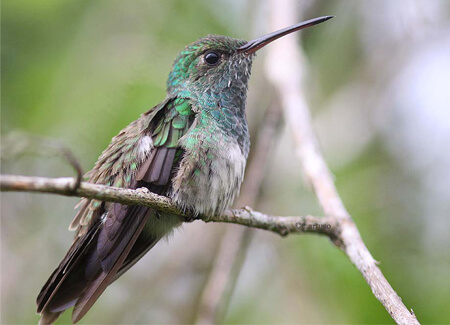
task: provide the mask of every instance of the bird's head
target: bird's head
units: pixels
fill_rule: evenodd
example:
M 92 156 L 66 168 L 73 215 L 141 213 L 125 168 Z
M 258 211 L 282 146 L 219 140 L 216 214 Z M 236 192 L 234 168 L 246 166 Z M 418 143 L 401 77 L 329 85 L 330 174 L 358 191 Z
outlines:
M 252 61 L 255 56 L 255 52 L 271 42 L 281 37 L 304 28 L 318 24 L 332 18 L 332 16 L 325 16 L 303 22 L 255 39 L 249 42 L 224 36 L 214 35 L 208 35 L 187 46 L 179 54 L 175 61 L 167 83 L 169 93 L 183 97 L 194 97 L 207 95 L 217 96 L 225 92 L 233 92 L 237 95 L 241 94 L 245 97 L 248 81 L 250 76 Z
M 246 43 L 246 41 L 218 35 L 208 35 L 187 46 L 184 50 L 181 51 L 175 61 L 167 83 L 169 92 L 175 92 L 188 97 L 194 96 L 198 93 L 215 90 L 224 90 L 232 85 L 236 87 L 236 81 L 242 86 L 246 86 L 250 74 L 251 66 L 254 55 L 247 55 L 237 50 Z

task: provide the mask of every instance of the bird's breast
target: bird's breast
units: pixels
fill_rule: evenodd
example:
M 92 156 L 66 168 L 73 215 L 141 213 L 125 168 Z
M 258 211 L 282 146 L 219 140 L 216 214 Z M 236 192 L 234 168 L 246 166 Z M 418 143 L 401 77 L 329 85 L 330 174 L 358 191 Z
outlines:
M 171 197 L 180 208 L 189 210 L 198 214 L 211 215 L 220 213 L 229 208 L 238 194 L 243 180 L 247 155 L 242 150 L 235 139 L 226 137 L 219 134 L 207 134 L 198 132 L 182 139 L 181 143 L 185 150 L 185 152 L 178 171 L 176 175 L 173 179 L 173 189 Z

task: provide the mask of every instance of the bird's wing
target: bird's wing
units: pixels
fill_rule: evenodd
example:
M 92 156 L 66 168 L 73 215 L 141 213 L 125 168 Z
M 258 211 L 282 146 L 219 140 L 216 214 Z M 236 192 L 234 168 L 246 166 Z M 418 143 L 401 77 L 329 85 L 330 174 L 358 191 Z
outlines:
M 96 200 L 83 199 L 79 204 L 80 209 L 70 227 L 76 231 L 76 237 L 66 256 L 44 286 L 37 299 L 38 311 L 43 314 L 42 323 L 46 319 L 53 321 L 60 312 L 75 305 L 73 316 L 74 322 L 78 321 L 89 309 L 109 284 L 127 269 L 160 239 L 159 234 L 144 235 L 142 231 L 146 223 L 155 212 L 149 208 L 137 206 L 128 206 L 117 203 L 109 203 Z M 95 165 L 94 169 L 87 174 L 89 182 L 127 188 L 147 187 L 152 192 L 164 195 L 170 188 L 172 175 L 183 153 L 177 142 L 188 130 L 195 118 L 188 100 L 175 98 L 167 100 L 145 113 L 114 137 Z

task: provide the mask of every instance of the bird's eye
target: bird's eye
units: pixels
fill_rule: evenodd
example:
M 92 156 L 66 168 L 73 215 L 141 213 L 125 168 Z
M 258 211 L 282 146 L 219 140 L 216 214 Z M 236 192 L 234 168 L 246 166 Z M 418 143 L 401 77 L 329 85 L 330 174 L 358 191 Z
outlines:
M 213 66 L 218 64 L 220 59 L 220 55 L 217 52 L 211 51 L 209 52 L 208 52 L 204 55 L 204 59 L 207 64 Z

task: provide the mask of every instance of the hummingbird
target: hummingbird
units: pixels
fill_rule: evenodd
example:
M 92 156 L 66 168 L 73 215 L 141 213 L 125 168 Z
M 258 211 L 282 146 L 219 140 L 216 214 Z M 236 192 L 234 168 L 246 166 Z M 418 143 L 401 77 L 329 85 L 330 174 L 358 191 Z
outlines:
M 324 22 L 334 16 L 323 16 L 300 23 L 255 39 L 249 42 L 224 36 L 208 35 L 185 47 L 176 58 L 167 81 L 167 96 L 163 101 L 146 112 L 113 137 L 109 145 L 99 157 L 92 170 L 85 175 L 87 182 L 130 189 L 145 188 L 154 193 L 168 197 L 181 209 L 195 215 L 214 215 L 222 213 L 231 206 L 240 189 L 250 147 L 250 140 L 245 111 L 248 83 L 255 52 L 269 43 L 287 34 Z M 37 312 L 41 315 L 40 324 L 51 324 L 67 309 L 73 307 L 72 320 L 75 324 L 85 315 L 108 286 L 128 270 L 160 240 L 183 223 L 182 217 L 142 206 L 132 206 L 86 198 L 82 198 L 77 206 L 78 210 L 69 228 L 75 232 L 74 240 L 66 255 L 44 285 L 37 298 Z

